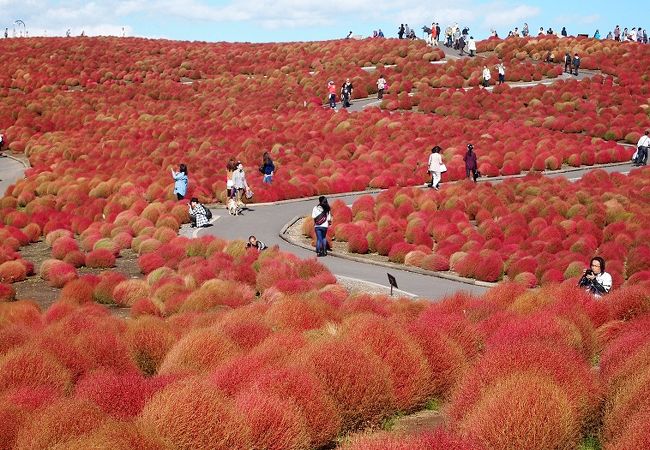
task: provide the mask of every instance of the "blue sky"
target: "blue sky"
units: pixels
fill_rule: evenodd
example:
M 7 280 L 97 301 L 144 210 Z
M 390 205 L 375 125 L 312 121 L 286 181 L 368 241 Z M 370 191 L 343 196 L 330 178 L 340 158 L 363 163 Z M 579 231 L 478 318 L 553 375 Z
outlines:
M 598 27 L 603 37 L 618 23 L 622 27 L 650 27 L 648 20 L 639 10 L 640 1 L 529 1 L 525 2 L 456 0 L 450 2 L 419 0 L 228 0 L 221 1 L 184 0 L 135 0 L 83 2 L 75 0 L 61 1 L 33 0 L 0 0 L 0 9 L 5 27 L 9 27 L 10 35 L 21 30 L 13 24 L 18 19 L 24 21 L 30 35 L 63 36 L 68 28 L 74 36 L 84 31 L 86 35 L 121 35 L 184 40 L 219 41 L 245 41 L 258 42 L 335 39 L 345 36 L 350 30 L 356 35 L 367 36 L 380 27 L 387 36 L 394 36 L 400 23 L 407 23 L 416 29 L 421 37 L 421 26 L 436 20 L 441 26 L 457 22 L 470 27 L 470 32 L 478 39 L 487 37 L 493 27 L 502 36 L 515 27 L 527 22 L 532 32 L 540 27 L 558 29 L 566 25 L 569 34 L 586 33 L 591 35 Z M 644 17 L 645 22 L 639 23 L 639 16 Z

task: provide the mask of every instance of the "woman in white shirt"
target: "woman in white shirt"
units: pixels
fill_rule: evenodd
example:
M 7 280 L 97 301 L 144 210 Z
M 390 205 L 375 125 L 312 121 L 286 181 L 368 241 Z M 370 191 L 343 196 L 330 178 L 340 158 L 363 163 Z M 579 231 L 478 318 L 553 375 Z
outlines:
M 439 185 L 441 178 L 441 174 L 444 170 L 444 166 L 440 152 L 442 147 L 438 146 L 434 146 L 431 151 L 428 162 L 428 170 L 432 177 L 429 186 L 437 190 L 439 189 Z
M 482 72 L 483 84 L 484 87 L 488 87 L 491 78 L 491 74 L 489 68 L 486 66 L 485 65 Z
M 331 209 L 325 196 L 320 196 L 318 205 L 315 206 L 312 211 L 312 217 L 314 220 L 314 225 L 316 236 L 316 252 L 319 257 L 327 255 L 327 241 L 326 236 L 328 228 L 332 222 Z
M 578 286 L 583 287 L 597 298 L 609 292 L 612 286 L 612 278 L 610 274 L 605 271 L 605 262 L 603 258 L 598 256 L 593 258 L 590 263 L 590 269 L 585 270 L 584 274 L 579 281 Z

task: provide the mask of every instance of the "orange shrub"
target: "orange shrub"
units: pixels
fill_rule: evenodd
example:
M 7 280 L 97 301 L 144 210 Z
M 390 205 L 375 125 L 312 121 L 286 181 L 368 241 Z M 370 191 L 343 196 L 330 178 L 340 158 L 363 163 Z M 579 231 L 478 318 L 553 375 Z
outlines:
M 215 389 L 196 380 L 191 379 L 172 384 L 156 394 L 147 402 L 139 418 L 143 430 L 159 437 L 167 445 L 173 448 L 191 450 L 202 448 L 217 450 L 247 450 L 251 448 L 250 431 L 245 419 L 239 411 L 235 409 L 232 403 Z
M 346 430 L 377 423 L 393 411 L 395 400 L 389 369 L 380 359 L 366 348 L 348 339 L 330 339 L 324 338 L 314 342 L 300 352 L 296 362 L 310 368 L 321 381 L 329 394 L 335 401 L 342 417 L 341 429 Z

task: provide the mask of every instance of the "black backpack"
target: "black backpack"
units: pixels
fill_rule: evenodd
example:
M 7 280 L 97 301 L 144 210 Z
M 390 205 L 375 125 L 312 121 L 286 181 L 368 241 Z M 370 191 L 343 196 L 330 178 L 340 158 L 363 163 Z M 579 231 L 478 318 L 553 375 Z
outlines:
M 211 220 L 213 216 L 213 215 L 210 209 L 205 206 L 201 204 L 201 205 L 204 209 L 206 213 L 206 216 L 207 220 Z

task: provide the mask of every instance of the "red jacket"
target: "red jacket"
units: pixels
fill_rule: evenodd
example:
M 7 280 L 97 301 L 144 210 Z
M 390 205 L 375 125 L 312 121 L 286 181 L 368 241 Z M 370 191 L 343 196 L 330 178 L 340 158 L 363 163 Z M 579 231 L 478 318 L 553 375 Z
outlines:
M 473 153 L 466 152 L 466 153 L 463 158 L 465 165 L 466 169 L 475 170 L 477 169 L 477 158 L 476 153 L 472 152 Z

